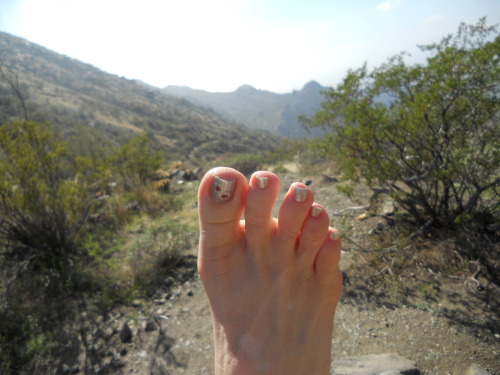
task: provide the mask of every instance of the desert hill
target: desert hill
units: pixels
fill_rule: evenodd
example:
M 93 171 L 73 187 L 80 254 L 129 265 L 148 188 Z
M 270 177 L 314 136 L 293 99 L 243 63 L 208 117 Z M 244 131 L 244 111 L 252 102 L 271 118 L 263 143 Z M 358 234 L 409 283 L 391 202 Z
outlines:
M 310 116 L 318 110 L 324 98 L 320 93 L 328 89 L 314 81 L 310 81 L 301 90 L 283 94 L 279 94 L 257 89 L 249 85 L 244 85 L 232 92 L 212 93 L 180 86 L 167 86 L 162 91 L 188 100 L 192 102 L 212 109 L 226 118 L 230 119 L 254 129 L 263 129 L 279 135 L 295 138 L 299 138 L 310 135 L 301 125 L 298 119 L 300 115 Z
M 185 100 L 168 95 L 155 87 L 104 72 L 92 66 L 70 58 L 6 33 L 0 32 L 0 123 L 23 115 L 22 107 L 11 86 L 15 84 L 26 103 L 29 119 L 50 122 L 64 135 L 76 128 L 82 128 L 86 131 L 93 132 L 114 142 L 118 142 L 136 132 L 147 131 L 156 141 L 156 146 L 166 149 L 168 154 L 184 158 L 211 158 L 226 153 L 265 150 L 277 144 L 278 138 L 263 132 L 258 132 L 224 119 L 213 111 L 193 104 Z

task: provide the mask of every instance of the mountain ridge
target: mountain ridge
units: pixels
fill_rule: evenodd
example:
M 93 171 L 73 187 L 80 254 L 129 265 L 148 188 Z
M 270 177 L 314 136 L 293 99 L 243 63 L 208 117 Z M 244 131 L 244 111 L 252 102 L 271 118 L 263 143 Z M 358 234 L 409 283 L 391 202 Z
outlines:
M 19 103 L 8 81 L 16 82 L 28 108 L 31 120 L 52 123 L 63 136 L 77 127 L 87 132 L 97 132 L 115 142 L 120 142 L 139 131 L 145 131 L 154 139 L 157 147 L 176 157 L 191 158 L 216 158 L 228 153 L 253 152 L 256 148 L 264 151 L 278 144 L 279 138 L 264 132 L 257 132 L 223 118 L 211 110 L 197 106 L 184 99 L 169 95 L 154 87 L 139 81 L 126 79 L 103 71 L 91 65 L 63 55 L 5 32 L 0 32 L 0 64 L 4 76 L 0 75 L 0 124 L 22 116 Z
M 310 81 L 300 90 L 295 90 L 289 93 L 280 94 L 256 88 L 248 84 L 242 85 L 232 92 L 210 92 L 203 90 L 195 89 L 185 86 L 165 86 L 162 91 L 213 110 L 228 119 L 235 121 L 253 129 L 265 130 L 278 135 L 294 138 L 301 138 L 311 135 L 300 123 L 298 116 L 310 116 L 320 109 L 323 98 L 321 92 L 328 90 L 315 81 Z M 315 130 L 312 135 L 319 135 L 321 131 Z

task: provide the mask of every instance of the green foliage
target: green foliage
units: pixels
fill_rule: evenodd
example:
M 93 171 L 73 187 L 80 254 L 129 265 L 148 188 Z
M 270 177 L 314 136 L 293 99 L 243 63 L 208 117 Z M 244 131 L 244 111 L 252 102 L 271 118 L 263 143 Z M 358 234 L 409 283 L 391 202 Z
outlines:
M 254 153 L 256 154 L 247 153 L 232 156 L 224 160 L 224 164 L 239 171 L 245 175 L 249 175 L 261 169 L 264 162 L 264 158 L 262 154 Z
M 130 265 L 133 275 L 135 285 L 142 288 L 162 281 L 167 273 L 171 273 L 182 259 L 182 253 L 186 250 L 192 248 L 196 239 L 194 235 L 195 230 L 184 224 L 180 224 L 175 221 L 164 220 L 160 222 L 153 222 L 146 226 L 142 232 L 137 234 L 127 247 Z
M 77 236 L 91 209 L 93 201 L 88 187 L 98 181 L 102 181 L 105 171 L 87 158 L 74 155 L 66 143 L 59 140 L 48 125 L 27 121 L 15 121 L 0 127 L 0 203 L 0 239 L 5 241 L 12 249 L 31 253 L 31 257 L 41 257 L 47 262 L 46 266 L 62 270 L 69 254 L 74 250 Z
M 116 171 L 120 176 L 126 186 L 133 187 L 144 185 L 151 176 L 155 170 L 159 169 L 162 161 L 162 157 L 160 152 L 155 152 L 151 146 L 152 141 L 144 132 L 133 137 L 119 148 L 115 155 L 114 162 Z
M 305 140 L 283 139 L 280 144 L 271 151 L 267 152 L 266 156 L 266 160 L 274 163 L 293 160 L 298 154 L 302 153 L 314 144 L 312 141 Z
M 325 100 L 320 111 L 311 119 L 310 126 L 320 126 L 331 131 L 322 144 L 324 153 L 336 159 L 346 179 L 356 181 L 364 178 L 369 185 L 385 188 L 404 210 L 409 212 L 418 223 L 449 225 L 458 221 L 470 221 L 478 210 L 487 210 L 491 216 L 497 210 L 500 155 L 499 100 L 498 93 L 500 78 L 499 56 L 500 40 L 495 27 L 487 27 L 483 18 L 474 26 L 461 25 L 457 33 L 444 38 L 440 43 L 419 47 L 430 54 L 426 65 L 406 65 L 403 54 L 392 58 L 385 64 L 369 73 L 366 66 L 348 73 L 341 84 L 325 93 Z

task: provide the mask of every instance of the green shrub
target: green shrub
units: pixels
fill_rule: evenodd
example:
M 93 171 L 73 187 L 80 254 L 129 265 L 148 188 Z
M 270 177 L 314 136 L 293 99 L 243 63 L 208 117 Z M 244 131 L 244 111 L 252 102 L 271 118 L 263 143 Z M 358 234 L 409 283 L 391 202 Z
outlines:
M 258 154 L 243 153 L 245 154 L 239 154 L 228 158 L 224 161 L 224 165 L 235 169 L 239 171 L 245 175 L 249 175 L 261 169 L 263 165 L 264 161 L 263 155 Z
M 0 127 L 0 208 L 0 237 L 9 247 L 9 251 L 22 258 L 41 259 L 46 267 L 62 271 L 67 266 L 70 255 L 75 249 L 79 232 L 92 208 L 93 200 L 89 187 L 102 180 L 104 171 L 100 169 L 87 158 L 77 156 L 71 153 L 68 144 L 58 139 L 49 125 L 26 121 L 15 121 Z
M 500 67 L 498 63 L 500 40 L 495 27 L 487 27 L 483 18 L 476 26 L 461 25 L 457 34 L 446 37 L 440 43 L 419 47 L 430 55 L 425 65 L 406 65 L 403 55 L 391 58 L 387 63 L 369 73 L 366 66 L 350 72 L 338 86 L 326 92 L 322 109 L 310 120 L 310 126 L 320 126 L 330 131 L 323 141 L 324 154 L 336 160 L 346 179 L 356 181 L 363 179 L 372 187 L 383 188 L 420 225 L 449 226 L 459 222 L 463 224 L 472 221 L 482 210 L 491 218 L 498 214 L 498 192 L 500 156 L 499 97 Z
M 124 186 L 131 188 L 146 184 L 148 180 L 152 175 L 155 170 L 159 169 L 162 161 L 162 157 L 160 152 L 155 152 L 151 146 L 152 141 L 145 132 L 131 138 L 128 142 L 124 144 L 116 151 L 113 159 L 116 173 L 121 177 Z

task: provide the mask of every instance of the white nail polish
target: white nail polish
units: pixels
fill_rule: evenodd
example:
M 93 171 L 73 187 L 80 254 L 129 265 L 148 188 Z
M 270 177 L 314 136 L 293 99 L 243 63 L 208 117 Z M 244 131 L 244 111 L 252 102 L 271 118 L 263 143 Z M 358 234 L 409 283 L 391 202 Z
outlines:
M 305 201 L 307 198 L 308 193 L 308 189 L 295 186 L 294 189 L 294 197 L 296 201 L 300 203 Z
M 228 181 L 222 179 L 217 176 L 214 176 L 214 180 L 211 187 L 211 195 L 214 200 L 219 202 L 226 201 L 230 200 L 235 190 L 236 184 L 236 179 Z
M 256 176 L 257 182 L 258 187 L 262 189 L 266 188 L 268 184 L 268 177 Z
M 321 207 L 315 206 L 313 208 L 312 206 L 311 215 L 312 217 L 316 217 L 319 216 L 323 209 Z
M 340 233 L 335 231 L 330 233 L 330 239 L 334 241 L 336 241 L 340 239 Z

